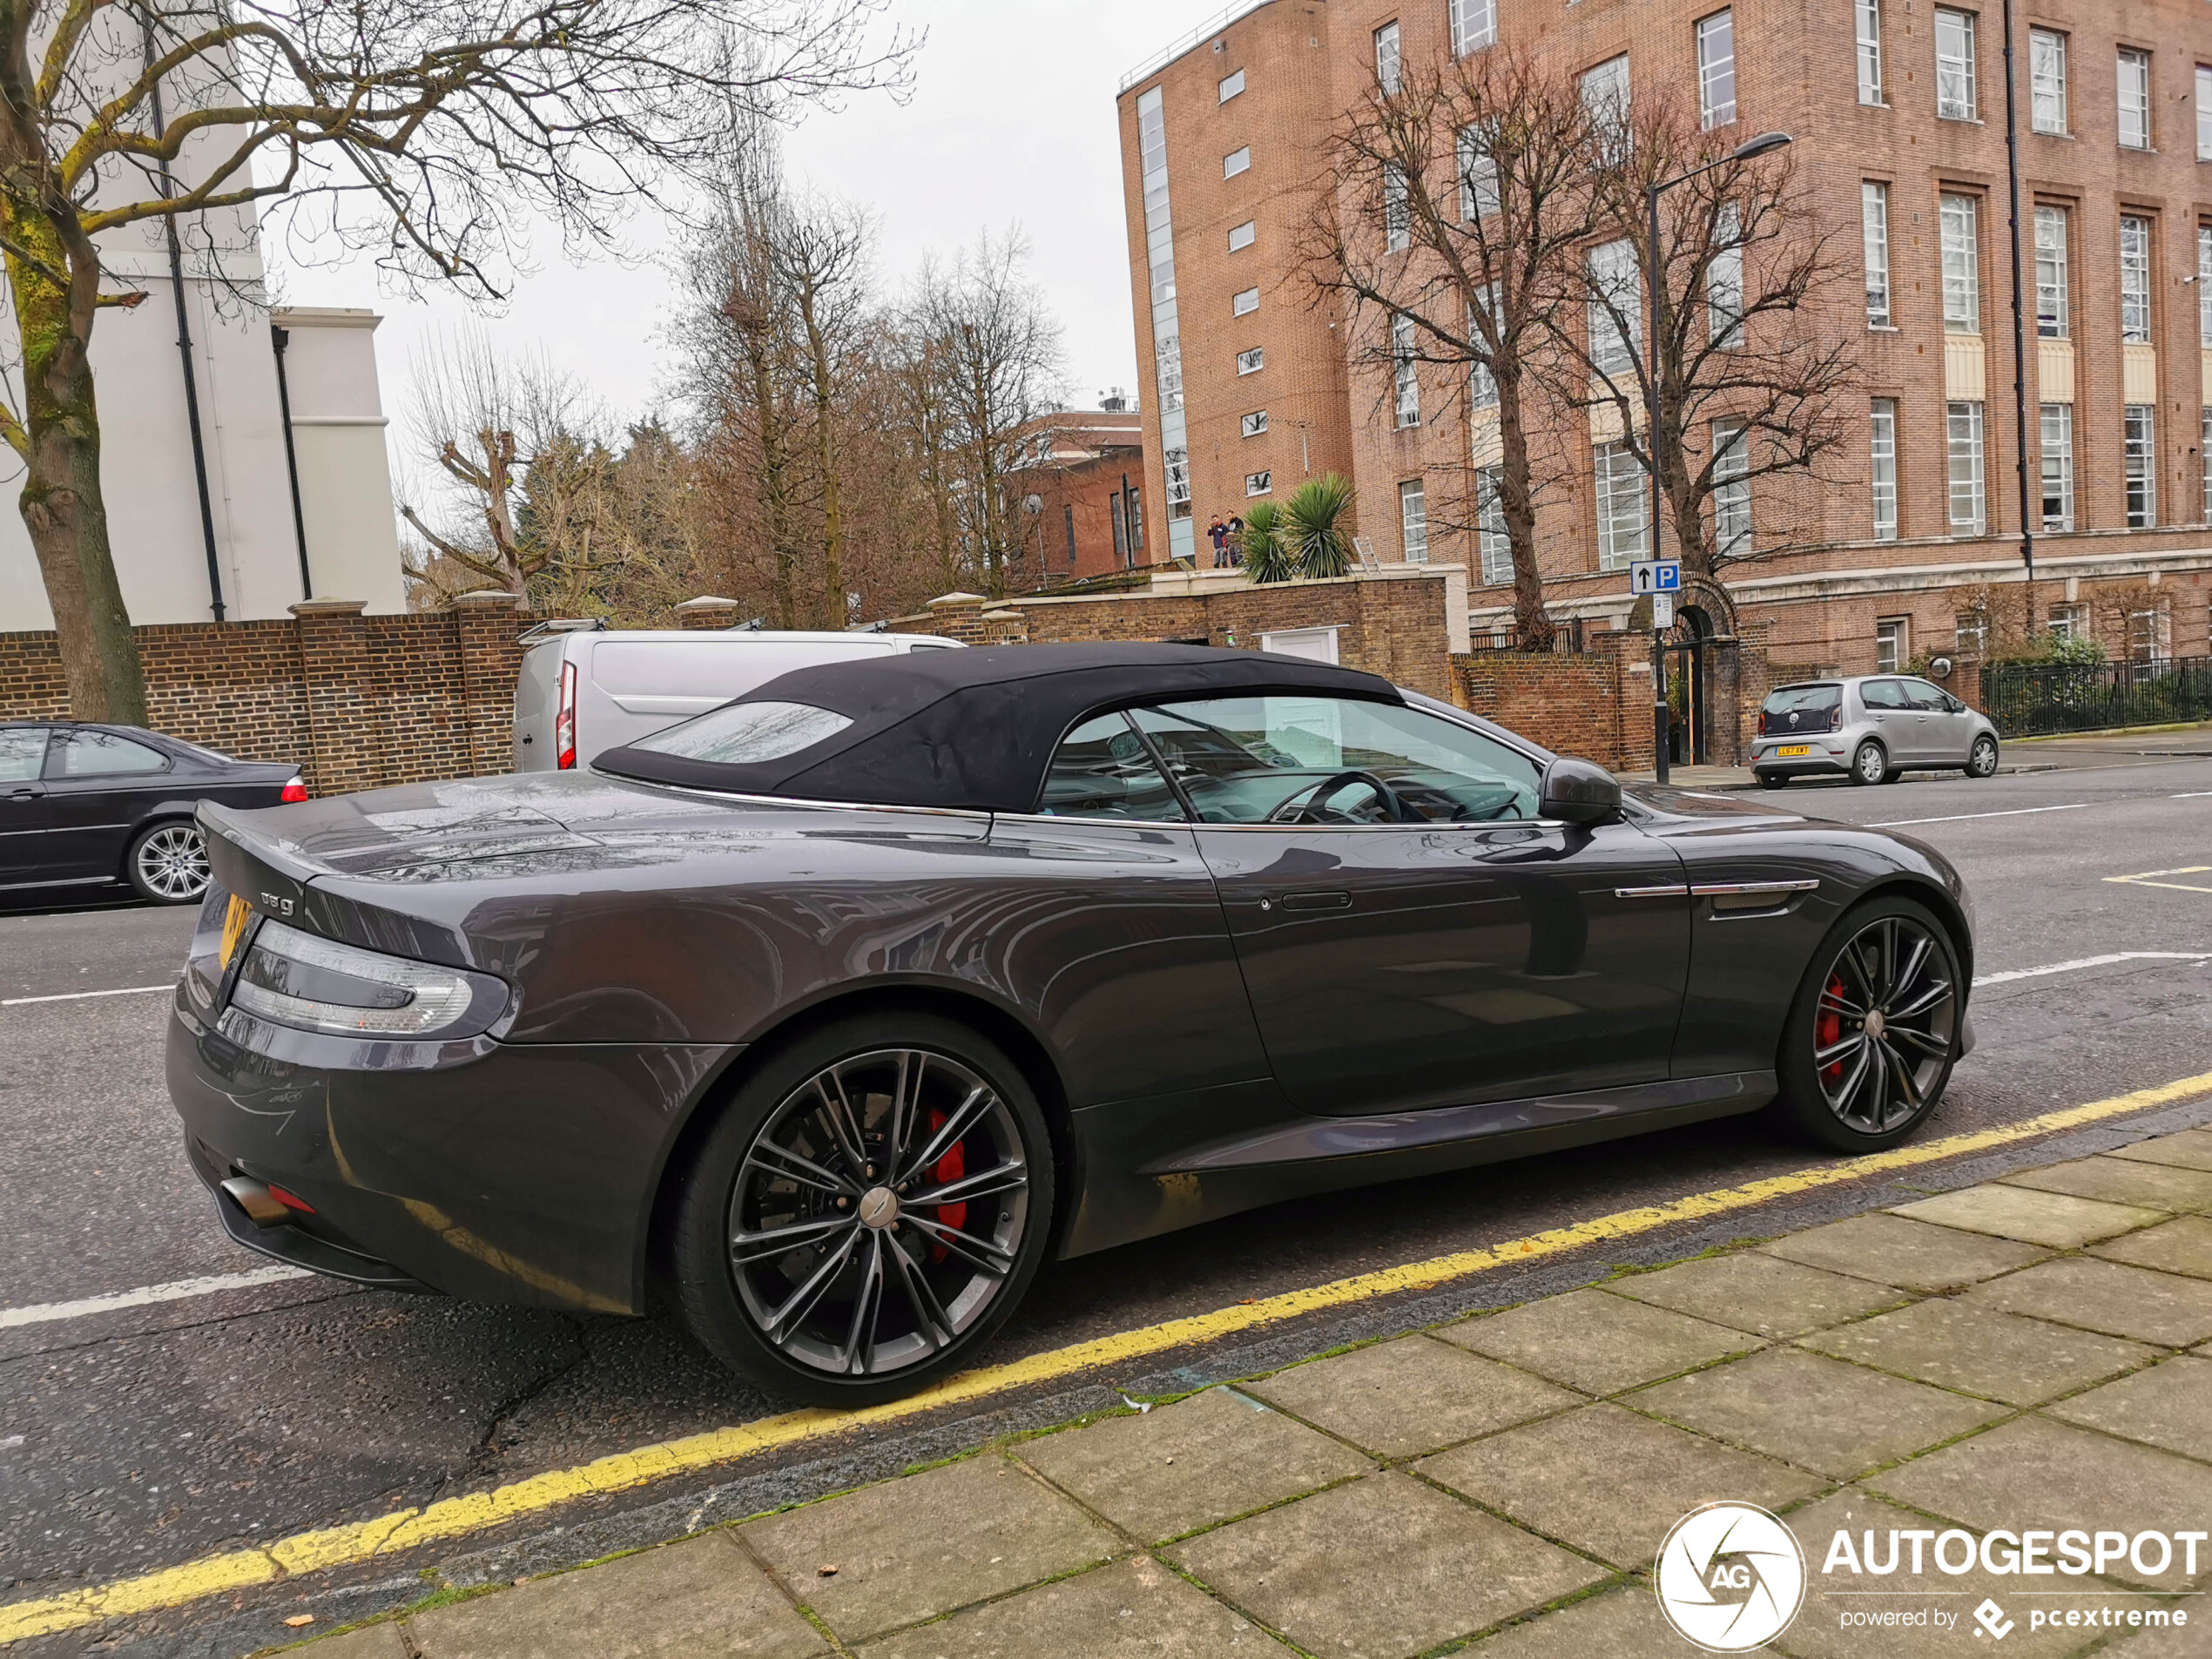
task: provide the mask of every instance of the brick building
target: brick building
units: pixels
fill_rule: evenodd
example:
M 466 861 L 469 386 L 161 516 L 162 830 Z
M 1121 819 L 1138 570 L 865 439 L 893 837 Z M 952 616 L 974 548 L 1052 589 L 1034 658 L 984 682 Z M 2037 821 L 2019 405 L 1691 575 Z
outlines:
M 1394 419 L 1392 386 L 1349 348 L 1347 319 L 1313 299 L 1298 268 L 1298 234 L 1314 211 L 1330 125 L 1374 86 L 1380 54 L 1408 64 L 1503 39 L 1529 44 L 1570 71 L 1639 98 L 1700 98 L 1710 125 L 1794 133 L 1795 174 L 1833 245 L 1867 266 L 1867 287 L 1807 314 L 1805 327 L 1851 332 L 1861 381 L 1843 400 L 1848 441 L 1815 489 L 1780 483 L 1750 502 L 1754 550 L 1764 516 L 1778 550 L 1728 567 L 1710 624 L 1763 636 L 1780 660 L 1855 672 L 1937 651 L 1968 655 L 2021 604 L 2002 11 L 1969 0 L 1263 0 L 1213 22 L 1130 72 L 1119 100 L 1140 367 L 1156 389 L 1145 409 L 1147 535 L 1185 555 L 1208 517 L 1329 469 L 1353 478 L 1362 536 L 1381 560 L 1465 564 L 1475 637 L 1509 618 L 1509 564 L 1471 531 L 1428 522 L 1440 497 L 1465 498 L 1477 446 L 1461 400 L 1428 387 L 1415 425 Z M 2212 533 L 2212 9 L 2195 0 L 2022 0 L 2016 30 L 2028 421 L 2040 624 L 2097 637 L 2113 657 L 2207 653 Z M 1587 433 L 1573 434 L 1567 482 L 1540 507 L 1538 536 L 1551 610 L 1598 629 L 1627 626 L 1631 607 L 1621 564 L 1649 543 L 1642 488 L 1619 491 L 1602 556 L 1597 457 Z
M 1154 563 L 1143 523 L 1143 501 L 1146 488 L 1142 417 L 1119 396 L 1111 396 L 1100 409 L 1057 411 L 1036 421 L 1024 453 L 1026 464 L 1007 479 L 1007 492 L 1022 509 L 1025 559 L 1041 585 L 1048 586 Z

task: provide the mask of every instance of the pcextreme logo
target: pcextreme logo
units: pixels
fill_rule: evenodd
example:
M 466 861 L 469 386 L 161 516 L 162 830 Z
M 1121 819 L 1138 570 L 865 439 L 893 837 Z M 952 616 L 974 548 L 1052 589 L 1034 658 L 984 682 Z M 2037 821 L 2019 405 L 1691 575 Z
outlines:
M 1656 1571 L 1656 1594 L 1663 1615 L 1679 1634 L 1702 1649 L 1716 1653 L 1741 1653 L 1761 1647 L 1787 1629 L 1802 1606 L 1806 1588 L 1806 1558 L 1790 1528 L 1764 1507 L 1721 1501 L 1703 1506 L 1677 1521 L 1661 1548 Z

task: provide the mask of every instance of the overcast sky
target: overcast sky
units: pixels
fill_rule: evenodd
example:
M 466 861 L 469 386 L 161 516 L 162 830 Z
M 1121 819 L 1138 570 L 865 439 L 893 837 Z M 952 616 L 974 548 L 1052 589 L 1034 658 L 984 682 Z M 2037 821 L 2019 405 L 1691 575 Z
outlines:
M 1069 0 L 894 0 L 893 17 L 927 34 L 911 98 L 903 107 L 880 95 L 852 98 L 840 111 L 812 113 L 790 134 L 786 153 L 792 174 L 869 208 L 880 224 L 880 282 L 889 289 L 933 247 L 948 255 L 988 226 L 995 233 L 1018 220 L 1032 247 L 1031 270 L 1064 326 L 1070 391 L 1079 407 L 1113 385 L 1136 389 L 1134 341 L 1115 100 L 1122 73 L 1218 10 L 1213 0 L 1121 0 L 1109 7 Z M 640 223 L 633 239 L 637 260 L 570 265 L 550 238 L 533 252 L 536 272 L 484 327 L 497 348 L 520 356 L 538 349 L 590 383 L 623 416 L 649 410 L 662 395 L 670 284 L 651 258 L 665 250 L 664 227 Z M 478 313 L 449 297 L 419 302 L 380 291 L 374 266 L 360 260 L 345 269 L 293 268 L 280 273 L 287 304 L 372 307 L 387 317 L 376 337 L 386 410 L 394 419 L 394 459 L 402 464 L 410 359 Z

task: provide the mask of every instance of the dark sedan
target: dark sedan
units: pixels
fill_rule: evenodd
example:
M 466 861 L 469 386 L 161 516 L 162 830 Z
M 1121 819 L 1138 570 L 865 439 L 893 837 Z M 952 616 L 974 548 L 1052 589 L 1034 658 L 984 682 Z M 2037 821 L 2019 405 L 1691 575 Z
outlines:
M 1936 853 L 1904 838 L 1689 792 L 1635 787 L 1370 675 L 1283 657 L 1177 645 L 1001 647 L 806 669 L 597 761 L 594 770 L 405 787 L 259 813 L 204 807 L 215 875 L 174 1008 L 167 1072 L 192 1157 L 233 1235 L 254 1249 L 361 1283 L 628 1314 L 671 1301 L 708 1348 L 786 1393 L 853 1405 L 911 1390 L 971 1361 L 1048 1256 L 1087 1252 L 1299 1194 L 1452 1169 L 1767 1108 L 1823 1145 L 1848 1153 L 1891 1146 L 1926 1119 L 1967 1043 L 1972 914 L 1959 878 Z
M 193 744 L 134 726 L 53 721 L 0 724 L 0 889 L 54 887 L 126 882 L 147 900 L 168 904 L 199 901 L 208 889 L 209 869 L 204 836 L 193 816 L 201 801 L 247 808 L 306 801 L 307 792 L 298 769 L 290 764 L 240 761 Z

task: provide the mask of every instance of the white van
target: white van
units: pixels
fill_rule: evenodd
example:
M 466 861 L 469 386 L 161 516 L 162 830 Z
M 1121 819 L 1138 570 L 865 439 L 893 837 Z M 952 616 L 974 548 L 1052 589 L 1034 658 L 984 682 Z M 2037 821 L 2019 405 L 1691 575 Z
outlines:
M 732 631 L 614 631 L 580 625 L 543 624 L 523 637 L 526 648 L 515 690 L 514 759 L 517 772 L 568 769 L 588 765 L 597 755 L 720 705 L 787 671 L 813 665 L 922 650 L 960 648 L 960 641 L 914 634 Z

